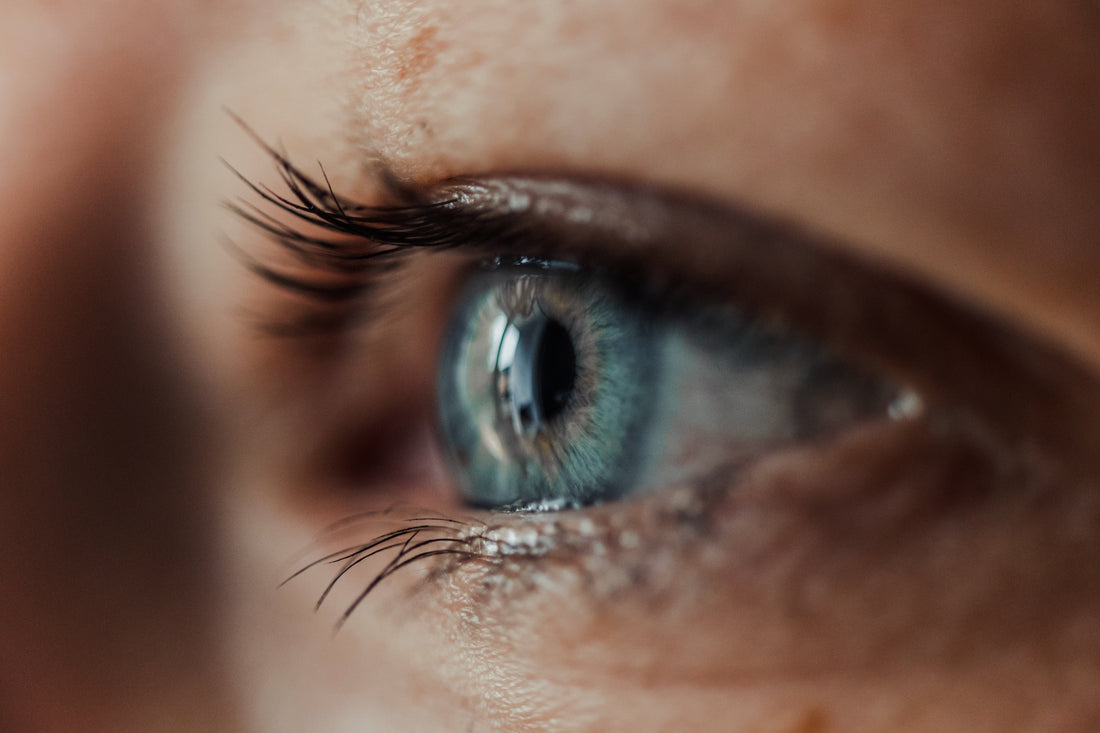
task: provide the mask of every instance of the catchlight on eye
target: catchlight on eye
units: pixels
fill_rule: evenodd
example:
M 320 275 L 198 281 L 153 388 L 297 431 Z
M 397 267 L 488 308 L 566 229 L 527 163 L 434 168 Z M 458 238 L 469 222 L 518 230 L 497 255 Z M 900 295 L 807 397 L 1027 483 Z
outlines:
M 446 336 L 438 377 L 442 435 L 467 503 L 477 507 L 504 510 L 547 510 L 584 506 L 698 478 L 789 444 L 835 435 L 864 421 L 898 418 L 902 406 L 910 416 L 914 395 L 877 376 L 835 357 L 811 340 L 757 321 L 726 305 L 669 306 L 629 293 L 605 277 L 571 267 L 526 261 L 498 266 L 473 276 L 459 302 Z
M 491 344 L 497 344 L 495 351 L 490 353 L 490 367 L 495 385 L 498 411 L 506 421 L 510 416 L 515 433 L 530 437 L 539 434 L 571 401 L 576 381 L 576 354 L 569 331 L 560 323 L 537 308 L 524 317 L 512 318 L 501 312 L 493 322 Z

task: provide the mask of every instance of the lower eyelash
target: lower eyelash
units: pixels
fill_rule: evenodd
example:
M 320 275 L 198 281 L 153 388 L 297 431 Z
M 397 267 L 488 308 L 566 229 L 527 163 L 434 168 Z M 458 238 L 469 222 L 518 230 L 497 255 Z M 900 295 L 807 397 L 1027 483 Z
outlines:
M 375 536 L 366 542 L 332 552 L 310 562 L 296 571 L 281 583 L 280 588 L 309 571 L 322 566 L 338 566 L 336 573 L 324 588 L 315 605 L 315 611 L 320 609 L 336 586 L 347 574 L 361 564 L 373 558 L 385 558 L 387 552 L 394 551 L 384 566 L 374 574 L 365 587 L 347 607 L 336 622 L 337 629 L 343 626 L 351 615 L 382 582 L 401 570 L 429 559 L 447 556 L 454 561 L 467 561 L 481 557 L 470 534 L 478 526 L 476 522 L 447 517 L 421 516 L 398 520 L 390 518 L 393 510 L 354 516 L 335 525 L 328 531 L 334 531 L 350 523 L 373 519 L 399 523 L 403 526 Z
M 710 534 L 715 507 L 730 490 L 732 469 L 726 469 L 698 485 L 642 498 L 638 501 L 601 505 L 602 515 L 595 518 L 591 509 L 555 513 L 496 513 L 482 518 L 420 514 L 398 519 L 393 509 L 354 516 L 334 526 L 330 531 L 363 521 L 379 521 L 401 525 L 359 544 L 348 546 L 311 561 L 284 580 L 280 587 L 310 571 L 324 567 L 337 568 L 320 595 L 314 609 L 321 609 L 337 585 L 361 564 L 371 560 L 385 560 L 385 564 L 371 574 L 362 589 L 343 610 L 334 625 L 339 630 L 357 609 L 387 580 L 403 570 L 428 563 L 424 583 L 438 582 L 475 564 L 477 581 L 483 592 L 531 589 L 536 579 L 534 573 L 550 564 L 580 572 L 584 585 L 594 590 L 598 579 L 601 594 L 627 586 L 636 588 L 645 583 L 657 549 L 666 551 L 690 542 L 696 544 Z M 626 568 L 616 577 L 609 576 L 608 567 Z

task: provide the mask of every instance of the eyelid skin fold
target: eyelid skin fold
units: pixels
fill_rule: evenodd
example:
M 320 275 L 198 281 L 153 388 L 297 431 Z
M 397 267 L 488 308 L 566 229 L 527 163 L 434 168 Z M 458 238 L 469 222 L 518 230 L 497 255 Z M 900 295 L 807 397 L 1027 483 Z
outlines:
M 365 206 L 336 194 L 326 179 L 323 186 L 257 138 L 271 156 L 291 195 L 285 198 L 238 175 L 268 203 L 319 232 L 297 228 L 242 200 L 227 205 L 294 256 L 301 267 L 281 270 L 238 250 L 245 264 L 265 279 L 322 304 L 284 333 L 307 333 L 312 327 L 341 328 L 358 312 L 376 284 L 410 251 L 456 249 L 479 256 L 518 255 L 571 261 L 642 284 L 668 300 L 708 298 L 725 300 L 817 338 L 850 357 L 881 369 L 920 392 L 930 407 L 972 414 L 1007 437 L 1093 462 L 1100 420 L 1092 406 L 1100 403 L 1100 379 L 1054 347 L 890 269 L 883 263 L 867 263 L 853 258 L 833 242 L 789 223 L 706 198 L 640 184 L 587 178 L 499 174 L 454 179 L 430 185 L 407 184 L 380 173 L 387 205 Z

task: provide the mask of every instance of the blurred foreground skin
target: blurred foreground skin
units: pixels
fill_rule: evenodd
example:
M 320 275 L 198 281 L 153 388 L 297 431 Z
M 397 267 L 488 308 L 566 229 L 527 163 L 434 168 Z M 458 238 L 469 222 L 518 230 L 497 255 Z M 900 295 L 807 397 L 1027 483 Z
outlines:
M 1066 467 L 1042 512 L 986 509 L 936 524 L 886 566 L 869 556 L 823 564 L 837 595 L 825 604 L 851 613 L 811 629 L 769 609 L 769 594 L 734 557 L 707 602 L 655 618 L 633 597 L 610 611 L 569 583 L 506 610 L 477 608 L 457 577 L 448 595 L 406 598 L 398 580 L 333 639 L 331 617 L 311 612 L 326 577 L 276 590 L 294 555 L 332 519 L 402 501 L 454 508 L 430 443 L 433 367 L 448 278 L 427 268 L 405 286 L 416 311 L 365 337 L 371 372 L 342 393 L 358 345 L 336 355 L 257 338 L 239 312 L 274 299 L 225 251 L 222 236 L 251 237 L 218 203 L 241 192 L 217 156 L 270 183 L 270 162 L 225 114 L 226 106 L 306 165 L 320 159 L 336 188 L 371 198 L 364 174 L 378 159 L 415 181 L 490 171 L 594 173 L 692 191 L 796 220 L 1049 344 L 1095 378 L 1100 369 L 1100 10 L 1092 3 L 1058 0 L 1020 11 L 1011 4 L 792 2 L 773 9 L 747 2 L 390 1 L 13 2 L 0 19 L 0 731 L 795 731 L 1088 731 L 1100 729 L 1100 544 L 1095 463 Z M 339 404 L 352 404 L 370 436 L 354 492 L 345 490 L 308 439 Z M 760 591 L 736 600 L 721 595 L 726 579 Z M 779 500 L 764 492 L 754 509 L 781 512 Z M 657 666 L 644 660 L 644 650 L 667 650 Z M 803 471 L 845 464 L 827 456 Z

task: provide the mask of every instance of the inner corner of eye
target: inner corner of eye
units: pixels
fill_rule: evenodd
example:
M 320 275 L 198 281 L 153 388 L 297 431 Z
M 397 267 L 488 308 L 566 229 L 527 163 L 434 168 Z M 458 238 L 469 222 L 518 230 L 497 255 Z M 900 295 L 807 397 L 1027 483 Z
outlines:
M 924 410 L 921 396 L 876 372 L 833 355 L 826 346 L 787 329 L 775 328 L 723 303 L 706 303 L 668 308 L 637 289 L 625 289 L 605 275 L 523 258 L 496 259 L 492 267 L 473 276 L 456 304 L 445 337 L 437 374 L 440 430 L 455 476 L 468 504 L 486 509 L 547 511 L 587 506 L 709 476 L 731 464 L 741 464 L 802 442 L 831 438 L 873 421 L 913 419 Z

